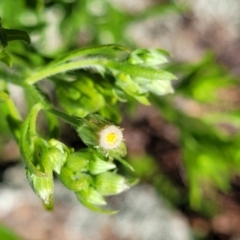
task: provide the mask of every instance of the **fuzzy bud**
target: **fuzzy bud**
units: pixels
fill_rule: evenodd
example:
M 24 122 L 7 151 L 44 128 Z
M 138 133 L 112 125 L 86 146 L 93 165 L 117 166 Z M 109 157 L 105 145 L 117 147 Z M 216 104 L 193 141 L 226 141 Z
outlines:
M 124 178 L 120 175 L 110 172 L 104 172 L 106 173 L 102 173 L 96 176 L 94 183 L 97 191 L 104 196 L 114 195 L 122 192 L 128 189 L 129 187 L 125 178 Z

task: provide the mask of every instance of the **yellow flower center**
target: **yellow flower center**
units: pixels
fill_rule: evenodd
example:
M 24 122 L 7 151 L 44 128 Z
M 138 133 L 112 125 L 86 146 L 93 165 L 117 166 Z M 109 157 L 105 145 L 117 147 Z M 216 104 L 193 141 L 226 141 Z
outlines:
M 100 146 L 105 149 L 109 149 L 108 150 L 116 148 L 120 145 L 123 140 L 123 138 L 122 129 L 121 129 L 114 125 L 107 125 L 106 127 L 102 129 L 99 133 L 99 146 Z
M 115 133 L 113 132 L 111 132 L 107 134 L 106 137 L 106 141 L 110 144 L 115 144 L 118 140 L 118 135 Z

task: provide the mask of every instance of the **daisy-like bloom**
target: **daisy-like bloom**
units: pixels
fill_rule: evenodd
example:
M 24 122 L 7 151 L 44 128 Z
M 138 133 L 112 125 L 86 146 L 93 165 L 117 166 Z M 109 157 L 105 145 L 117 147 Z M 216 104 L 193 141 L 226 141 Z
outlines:
M 123 138 L 122 129 L 114 125 L 108 125 L 99 132 L 99 146 L 103 148 L 104 149 L 109 150 L 117 148 L 121 143 L 123 140 Z

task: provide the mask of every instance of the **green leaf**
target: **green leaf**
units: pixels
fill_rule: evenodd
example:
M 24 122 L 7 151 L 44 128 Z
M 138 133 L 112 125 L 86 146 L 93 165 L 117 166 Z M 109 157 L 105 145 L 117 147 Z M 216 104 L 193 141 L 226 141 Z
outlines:
M 12 65 L 12 61 L 11 58 L 8 54 L 3 51 L 1 52 L 0 53 L 0 62 L 2 62 L 8 66 L 9 67 L 13 66 Z
M 129 53 L 130 51 L 129 49 L 123 46 L 116 44 L 109 44 L 105 45 L 101 45 L 89 47 L 78 49 L 67 54 L 52 62 L 49 66 L 50 67 L 56 66 L 68 61 L 76 60 L 77 58 L 91 56 L 101 56 L 114 58 L 117 54 L 119 51 Z
M 104 62 L 103 61 L 103 65 L 113 70 L 117 71 L 117 73 L 122 72 L 127 73 L 125 74 L 129 75 L 134 78 L 142 78 L 152 80 L 174 80 L 177 78 L 171 73 L 163 70 L 159 70 L 151 68 L 144 67 L 140 65 L 134 65 L 127 62 L 109 61 L 111 60 Z
M 0 227 L 0 239 L 13 240 L 23 240 L 23 238 L 20 238 L 22 237 L 16 235 L 13 230 L 10 229 L 6 227 L 1 224 Z
M 7 37 L 7 41 L 10 41 L 19 40 L 23 41 L 29 45 L 31 44 L 31 40 L 27 32 L 21 30 L 13 29 L 3 29 L 3 30 L 5 33 Z
M 41 80 L 50 76 L 76 69 L 93 68 L 99 70 L 97 71 L 101 71 L 104 69 L 110 69 L 113 75 L 117 75 L 122 72 L 129 75 L 133 78 L 143 78 L 151 80 L 174 80 L 177 78 L 171 73 L 163 70 L 159 70 L 151 68 L 144 67 L 140 65 L 134 65 L 127 62 L 118 61 L 110 60 L 102 58 L 101 59 L 97 58 L 92 58 L 90 59 L 83 59 L 80 61 L 71 62 L 65 63 L 51 68 L 45 67 L 47 68 L 42 69 L 29 77 L 25 81 L 30 84 L 33 84 Z
M 0 101 L 3 100 L 4 101 L 5 100 L 9 100 L 10 98 L 10 96 L 6 93 L 4 91 L 0 91 Z

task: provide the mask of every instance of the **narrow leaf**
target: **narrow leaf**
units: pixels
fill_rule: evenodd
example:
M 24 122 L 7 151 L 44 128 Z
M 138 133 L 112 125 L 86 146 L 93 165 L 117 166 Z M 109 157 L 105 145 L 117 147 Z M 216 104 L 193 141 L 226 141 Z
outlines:
M 8 94 L 2 91 L 0 91 L 0 100 L 9 100 L 10 98 Z
M 121 158 L 116 158 L 117 162 L 118 161 L 125 166 L 125 167 L 134 172 L 135 170 L 134 169 L 128 162 Z
M 11 58 L 8 54 L 3 51 L 1 52 L 0 53 L 0 62 L 2 62 L 8 66 L 9 67 L 13 66 L 12 65 L 12 61 Z
M 71 52 L 52 62 L 49 66 L 50 67 L 52 67 L 63 63 L 68 61 L 75 60 L 77 58 L 95 55 L 96 56 L 107 56 L 112 57 L 116 56 L 119 51 L 120 51 L 128 53 L 131 51 L 129 49 L 123 46 L 116 44 L 106 44 L 108 45 L 103 45 L 88 47 L 82 48 Z
M 10 41 L 19 40 L 23 41 L 29 45 L 31 44 L 31 40 L 27 32 L 21 30 L 13 29 L 4 29 L 4 33 L 5 32 L 7 37 L 7 41 Z

